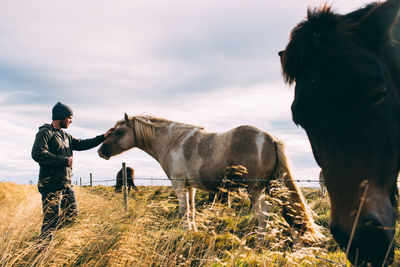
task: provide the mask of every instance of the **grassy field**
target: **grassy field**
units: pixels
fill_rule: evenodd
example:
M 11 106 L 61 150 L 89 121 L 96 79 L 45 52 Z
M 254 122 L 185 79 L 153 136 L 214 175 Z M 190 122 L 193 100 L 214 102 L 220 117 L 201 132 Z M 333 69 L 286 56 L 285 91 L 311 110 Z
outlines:
M 122 195 L 114 192 L 113 187 L 98 186 L 94 187 L 76 187 L 80 213 L 78 222 L 65 228 L 58 230 L 50 245 L 40 250 L 36 240 L 40 230 L 42 216 L 40 195 L 35 186 L 0 183 L 0 266 L 337 266 L 346 264 L 345 255 L 339 249 L 326 229 L 329 219 L 329 203 L 327 198 L 322 197 L 318 189 L 302 189 L 310 206 L 316 212 L 315 221 L 320 225 L 327 239 L 319 244 L 303 244 L 297 238 L 293 238 L 291 231 L 279 215 L 279 208 L 275 206 L 271 211 L 268 230 L 265 237 L 265 245 L 262 249 L 254 245 L 256 220 L 250 214 L 250 203 L 246 194 L 236 194 L 233 198 L 231 208 L 219 203 L 212 205 L 208 202 L 208 194 L 200 191 L 196 196 L 197 210 L 197 224 L 200 231 L 188 232 L 183 230 L 179 217 L 177 199 L 171 187 L 139 187 L 140 191 L 129 195 L 129 208 L 126 213 L 123 208 Z M 399 248 L 397 246 L 394 266 L 400 266 Z M 266 199 L 272 203 L 274 199 Z

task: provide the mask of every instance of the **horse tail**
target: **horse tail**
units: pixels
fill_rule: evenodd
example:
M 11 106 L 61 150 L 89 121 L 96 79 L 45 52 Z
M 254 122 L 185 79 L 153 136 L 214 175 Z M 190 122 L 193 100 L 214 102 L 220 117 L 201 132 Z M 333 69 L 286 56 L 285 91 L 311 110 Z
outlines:
M 311 213 L 312 212 L 309 208 L 300 189 L 297 184 L 293 179 L 285 152 L 283 142 L 279 140 L 275 140 L 277 160 L 276 166 L 270 183 L 270 194 L 274 196 L 276 195 L 282 204 L 282 214 L 284 218 L 289 224 L 291 226 L 298 230 L 304 241 L 314 242 L 325 237 L 320 231 L 320 227 L 314 223 Z M 279 188 L 273 186 L 274 181 L 280 183 L 281 180 L 288 190 L 284 190 L 280 185 Z

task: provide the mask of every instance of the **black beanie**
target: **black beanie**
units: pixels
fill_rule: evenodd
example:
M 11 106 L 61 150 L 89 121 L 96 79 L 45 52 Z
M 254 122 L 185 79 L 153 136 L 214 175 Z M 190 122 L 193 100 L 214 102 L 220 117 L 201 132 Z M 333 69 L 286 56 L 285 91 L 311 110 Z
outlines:
M 54 106 L 52 110 L 52 120 L 57 120 L 64 119 L 68 117 L 73 115 L 73 113 L 72 109 L 68 106 L 60 102 L 57 102 Z

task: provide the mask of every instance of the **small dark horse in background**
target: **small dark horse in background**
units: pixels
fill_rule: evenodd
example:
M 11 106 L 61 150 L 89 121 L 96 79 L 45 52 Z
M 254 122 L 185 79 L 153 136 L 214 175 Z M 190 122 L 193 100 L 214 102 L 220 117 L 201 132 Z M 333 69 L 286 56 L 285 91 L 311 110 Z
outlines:
M 129 193 L 131 188 L 132 188 L 137 191 L 139 189 L 135 186 L 134 181 L 134 172 L 133 168 L 129 167 L 126 167 L 127 183 L 127 188 Z M 121 192 L 121 190 L 123 186 L 123 177 L 122 173 L 123 169 L 121 169 L 117 174 L 116 179 L 115 192 Z
M 345 251 L 350 261 L 358 266 L 380 266 L 390 264 L 394 256 L 394 242 L 398 193 L 396 183 L 399 170 L 400 156 L 400 27 L 398 20 L 400 0 L 390 0 L 380 3 L 374 3 L 345 15 L 336 14 L 326 5 L 320 9 L 308 10 L 308 18 L 296 26 L 291 33 L 290 40 L 285 50 L 280 52 L 283 74 L 287 83 L 291 84 L 295 83 L 295 95 L 292 107 L 293 121 L 304 128 L 310 141 L 315 159 L 323 170 L 331 204 L 331 217 L 330 228 L 334 237 Z

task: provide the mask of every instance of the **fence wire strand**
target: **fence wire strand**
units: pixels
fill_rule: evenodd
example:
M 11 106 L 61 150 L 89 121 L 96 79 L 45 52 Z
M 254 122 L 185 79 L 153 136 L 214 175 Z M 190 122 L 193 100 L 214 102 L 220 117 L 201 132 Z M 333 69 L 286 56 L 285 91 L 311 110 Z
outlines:
M 132 178 L 135 180 L 150 181 L 148 182 L 157 181 L 166 181 L 166 182 L 174 180 L 175 181 L 206 181 L 211 182 L 223 182 L 223 179 L 219 179 L 215 178 L 205 179 L 177 178 L 171 179 L 167 178 L 145 177 L 136 177 Z M 299 183 L 323 183 L 323 181 L 312 179 L 293 179 L 295 180 L 287 179 L 276 179 L 272 178 L 268 179 L 264 178 L 259 178 L 261 179 L 252 179 L 248 181 L 257 182 L 269 182 L 274 180 L 279 182 L 292 181 Z M 114 179 L 98 180 L 93 180 L 92 183 L 103 183 L 114 182 L 118 179 L 115 178 Z M 81 184 L 84 185 L 88 185 L 91 183 L 89 182 L 85 182 Z M 236 182 L 243 182 L 243 180 L 239 181 L 233 181 Z

